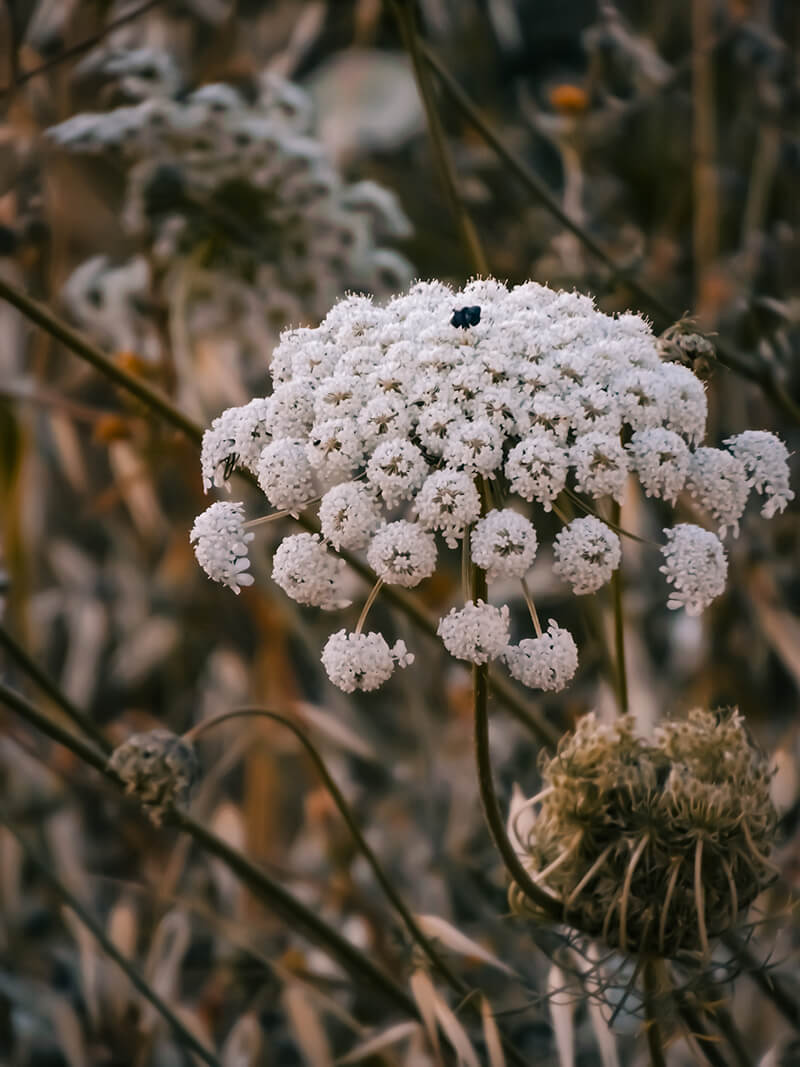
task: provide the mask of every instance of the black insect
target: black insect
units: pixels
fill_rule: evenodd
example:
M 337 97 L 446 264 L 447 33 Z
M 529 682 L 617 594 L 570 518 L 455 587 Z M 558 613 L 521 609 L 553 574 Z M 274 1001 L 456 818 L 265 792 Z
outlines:
M 449 324 L 455 327 L 459 327 L 465 329 L 477 325 L 480 321 L 481 310 L 479 306 L 470 306 L 455 310 Z

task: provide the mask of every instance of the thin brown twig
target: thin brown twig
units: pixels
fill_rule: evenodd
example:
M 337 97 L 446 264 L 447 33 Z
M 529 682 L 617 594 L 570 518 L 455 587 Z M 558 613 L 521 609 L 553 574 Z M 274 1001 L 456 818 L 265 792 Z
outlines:
M 110 752 L 111 746 L 101 730 L 88 715 L 81 711 L 49 677 L 0 622 L 0 644 L 8 654 L 50 699 L 61 709 L 71 722 L 104 751 Z
M 0 808 L 0 821 L 15 838 L 25 854 L 27 860 L 37 871 L 43 879 L 95 938 L 107 956 L 115 962 L 138 992 L 153 1006 L 180 1038 L 183 1044 L 210 1067 L 221 1067 L 220 1061 L 186 1026 L 176 1014 L 141 975 L 136 967 L 118 949 L 99 924 L 81 902 L 56 875 L 13 825 L 4 810 Z
M 0 98 L 11 93 L 18 87 L 92 48 L 116 29 L 134 20 L 153 8 L 164 2 L 164 0 L 147 0 L 143 4 L 110 22 L 98 32 L 67 48 L 30 70 L 17 74 L 16 78 L 12 77 L 12 84 L 0 88 Z
M 459 192 L 457 179 L 448 148 L 445 134 L 436 104 L 434 90 L 426 65 L 421 54 L 422 42 L 417 30 L 413 3 L 408 0 L 392 0 L 392 6 L 395 12 L 406 49 L 411 59 L 418 88 L 425 112 L 434 155 L 447 199 L 466 252 L 470 259 L 474 270 L 480 275 L 486 275 L 488 271 L 487 261 L 475 228 Z

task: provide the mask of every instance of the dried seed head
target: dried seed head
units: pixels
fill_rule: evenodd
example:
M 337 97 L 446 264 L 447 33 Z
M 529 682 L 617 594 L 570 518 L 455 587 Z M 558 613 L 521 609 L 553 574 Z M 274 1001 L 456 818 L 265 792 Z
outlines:
M 109 758 L 108 767 L 125 783 L 125 791 L 136 795 L 148 812 L 151 820 L 159 826 L 165 813 L 176 805 L 186 803 L 199 776 L 199 765 L 192 744 L 167 730 L 156 729 L 133 735 L 115 749 Z
M 523 864 L 536 882 L 563 901 L 565 921 L 573 928 L 630 953 L 708 956 L 708 939 L 730 928 L 771 878 L 770 852 L 777 819 L 769 794 L 770 773 L 764 756 L 754 747 L 736 709 L 713 713 L 696 709 L 686 719 L 661 726 L 652 745 L 636 736 L 630 715 L 604 726 L 590 713 L 542 765 L 543 788 L 539 811 L 524 842 Z M 513 909 L 541 918 L 517 885 L 509 892 Z

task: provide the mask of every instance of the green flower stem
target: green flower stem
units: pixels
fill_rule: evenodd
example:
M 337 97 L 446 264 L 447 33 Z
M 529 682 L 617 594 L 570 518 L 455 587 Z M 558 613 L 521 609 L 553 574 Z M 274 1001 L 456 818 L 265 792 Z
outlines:
M 149 387 L 119 367 L 98 348 L 42 305 L 26 296 L 23 292 L 0 277 L 0 298 L 4 298 L 26 316 L 107 377 L 131 394 L 198 445 L 202 442 L 203 429 L 171 403 L 163 394 Z M 506 679 L 491 677 L 489 683 L 491 689 L 511 714 L 526 725 L 544 745 L 554 746 L 560 737 L 559 732 L 525 703 Z M 382 591 L 384 598 L 393 604 L 423 632 L 438 641 L 435 623 L 413 597 L 394 587 L 385 586 Z M 378 578 L 367 565 L 347 551 L 341 551 L 337 554 L 372 587 Z M 303 528 L 312 533 L 319 533 L 319 524 L 308 515 L 301 514 L 298 521 Z M 246 472 L 236 471 L 244 480 L 255 486 L 255 479 Z
M 626 715 L 629 711 L 629 699 L 626 667 L 624 623 L 622 561 L 612 576 L 611 586 L 614 620 L 615 654 L 618 698 L 620 713 Z M 618 525 L 620 520 L 621 506 L 615 500 L 612 506 L 612 521 Z
M 111 744 L 97 725 L 85 714 L 73 704 L 62 690 L 54 684 L 9 632 L 0 623 L 0 644 L 7 652 L 39 687 L 64 713 L 71 722 L 104 751 L 110 752 Z
M 359 849 L 370 866 L 377 881 L 387 898 L 401 918 L 410 936 L 423 952 L 433 966 L 451 987 L 476 1014 L 481 1017 L 480 1000 L 475 997 L 479 991 L 471 988 L 454 973 L 423 931 L 392 883 L 361 831 L 351 808 L 329 771 L 321 754 L 305 732 L 287 716 L 261 707 L 241 707 L 202 722 L 182 736 L 184 740 L 193 741 L 213 727 L 235 718 L 250 716 L 264 717 L 276 722 L 290 730 L 305 748 Z M 522 1067 L 528 1062 L 507 1038 L 501 1037 L 506 1052 L 511 1061 Z
M 15 828 L 4 812 L 0 809 L 0 821 L 15 838 L 25 854 L 27 861 L 88 930 L 97 941 L 106 955 L 116 963 L 139 993 L 150 1003 L 169 1025 L 185 1046 L 210 1067 L 221 1067 L 220 1061 L 206 1046 L 197 1039 L 169 1006 L 140 974 L 138 970 L 117 948 L 100 925 L 72 892 L 61 881 Z
M 409 0 L 391 0 L 399 24 L 405 47 L 411 59 L 418 88 L 425 112 L 433 150 L 443 187 L 467 254 L 477 275 L 488 275 L 487 261 L 475 228 L 459 193 L 457 179 L 447 145 L 446 138 L 437 109 L 434 90 L 421 50 L 422 44 L 415 23 L 414 4 Z
M 645 961 L 643 969 L 645 1020 L 645 1030 L 650 1058 L 652 1067 L 666 1067 L 666 1058 L 664 1052 L 663 1035 L 655 1007 L 658 989 L 658 981 L 657 962 L 651 958 Z
M 663 328 L 680 320 L 682 316 L 666 304 L 657 294 L 641 283 L 631 271 L 617 263 L 592 236 L 586 229 L 567 214 L 539 176 L 506 145 L 483 117 L 472 101 L 436 55 L 423 40 L 418 45 L 422 57 L 435 73 L 447 95 L 465 118 L 479 133 L 526 189 L 611 272 L 612 280 L 622 281 L 637 298 L 656 314 Z M 800 424 L 800 406 L 776 377 L 770 365 L 763 359 L 753 360 L 720 337 L 709 337 L 712 342 L 718 359 L 727 368 L 759 385 L 765 393 L 792 420 Z

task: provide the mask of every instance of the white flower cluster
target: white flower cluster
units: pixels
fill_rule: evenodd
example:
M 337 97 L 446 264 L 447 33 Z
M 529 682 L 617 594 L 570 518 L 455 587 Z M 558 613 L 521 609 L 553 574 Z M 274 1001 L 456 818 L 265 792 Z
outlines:
M 466 539 L 471 561 L 493 582 L 522 580 L 536 561 L 538 544 L 531 503 L 549 511 L 562 490 L 590 497 L 621 499 L 629 480 L 637 475 L 646 494 L 672 503 L 683 490 L 690 491 L 721 529 L 736 529 L 750 486 L 766 495 L 765 514 L 782 509 L 790 498 L 786 448 L 769 433 L 748 433 L 729 440 L 727 451 L 701 447 L 707 414 L 704 387 L 684 366 L 661 362 L 654 337 L 643 318 L 630 314 L 612 318 L 597 311 L 589 298 L 528 283 L 510 290 L 494 280 L 474 280 L 458 293 L 437 282 L 419 283 L 381 308 L 361 295 L 337 303 L 319 328 L 286 330 L 272 357 L 273 395 L 220 417 L 207 435 L 202 472 L 206 485 L 217 484 L 237 464 L 253 470 L 274 508 L 298 510 L 318 498 L 322 537 L 303 534 L 287 538 L 275 554 L 273 577 L 298 602 L 329 609 L 341 602 L 341 564 L 328 548 L 364 552 L 369 566 L 385 584 L 412 588 L 436 571 L 438 537 L 451 549 Z M 546 632 L 510 646 L 508 609 L 478 600 L 450 612 L 439 624 L 439 635 L 452 656 L 478 664 L 503 658 L 512 674 L 525 684 L 548 690 L 563 689 L 578 667 L 573 637 L 552 619 Z M 717 534 L 685 524 L 666 532 L 664 573 L 672 587 L 668 606 L 699 612 L 725 588 L 726 558 Z M 554 539 L 554 570 L 579 596 L 593 593 L 608 582 L 621 561 L 620 537 L 606 522 L 591 514 L 571 520 Z M 366 687 L 386 678 L 399 658 L 376 635 L 359 633 L 332 638 L 323 661 L 336 685 Z
M 210 84 L 179 96 L 182 78 L 168 54 L 146 48 L 106 54 L 93 71 L 114 78 L 131 103 L 106 112 L 80 113 L 46 131 L 51 141 L 74 153 L 111 155 L 126 168 L 127 184 L 122 220 L 128 232 L 148 240 L 153 261 L 163 267 L 189 258 L 202 247 L 204 270 L 248 280 L 277 316 L 283 312 L 279 328 L 304 313 L 319 319 L 338 295 L 350 287 L 386 295 L 409 282 L 412 268 L 398 252 L 382 246 L 386 239 L 407 237 L 411 226 L 393 194 L 372 181 L 345 183 L 313 132 L 311 101 L 303 89 L 270 73 L 260 77 L 253 101 L 228 84 Z

